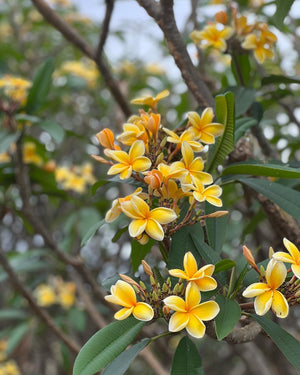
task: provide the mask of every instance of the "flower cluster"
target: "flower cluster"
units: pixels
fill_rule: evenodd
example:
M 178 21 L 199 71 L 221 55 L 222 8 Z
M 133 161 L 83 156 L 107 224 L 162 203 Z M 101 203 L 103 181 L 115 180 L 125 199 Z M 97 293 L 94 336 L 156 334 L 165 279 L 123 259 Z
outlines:
M 169 324 L 169 332 L 178 332 L 185 328 L 190 335 L 197 338 L 203 337 L 205 333 L 205 326 L 203 321 L 213 320 L 219 311 L 219 305 L 214 301 L 207 301 L 201 304 L 201 292 L 214 290 L 217 286 L 216 280 L 212 277 L 214 270 L 214 265 L 207 265 L 198 269 L 196 261 L 191 252 L 187 252 L 184 257 L 184 271 L 179 269 L 174 269 L 169 271 L 170 275 L 180 278 L 178 282 L 172 289 L 170 277 L 161 287 L 157 281 L 149 265 L 143 260 L 143 265 L 145 272 L 149 275 L 152 289 L 149 293 L 143 282 L 138 283 L 126 275 L 120 275 L 123 280 L 119 280 L 116 284 L 111 287 L 111 295 L 106 296 L 105 299 L 110 302 L 124 307 L 115 314 L 115 319 L 122 320 L 133 314 L 136 319 L 144 321 L 149 321 L 155 318 L 163 317 Z M 141 301 L 137 301 L 136 293 L 137 293 Z
M 28 91 L 32 84 L 32 82 L 19 77 L 11 76 L 12 75 L 7 75 L 5 76 L 0 78 L 0 88 L 1 92 L 3 90 L 4 95 L 10 99 L 23 105 L 26 103 Z
M 267 24 L 262 22 L 256 22 L 253 24 L 248 24 L 247 17 L 243 15 L 239 16 L 237 14 L 237 10 L 233 8 L 232 22 L 230 26 L 227 14 L 223 11 L 218 12 L 215 16 L 216 22 L 206 25 L 202 31 L 194 30 L 190 35 L 190 37 L 194 43 L 202 48 L 212 47 L 222 52 L 229 52 L 236 49 L 237 47 L 235 42 L 237 41 L 242 48 L 248 50 L 252 50 L 255 58 L 261 64 L 268 58 L 270 59 L 274 57 L 273 48 L 274 44 L 277 40 L 276 35 L 269 30 Z M 229 38 L 232 42 L 232 49 L 227 44 Z
M 165 236 L 169 236 L 185 225 L 191 225 L 203 218 L 200 203 L 206 201 L 218 207 L 222 206 L 221 195 L 222 189 L 213 183 L 212 175 L 204 171 L 204 160 L 195 154 L 203 151 L 205 145 L 213 144 L 216 137 L 222 134 L 224 126 L 213 121 L 214 114 L 211 108 L 206 108 L 201 115 L 195 112 L 188 112 L 186 126 L 172 130 L 168 129 L 165 125 L 161 115 L 157 111 L 157 102 L 170 94 L 166 89 L 155 97 L 146 96 L 133 100 L 131 103 L 150 106 L 148 113 L 141 109 L 139 116 L 135 115 L 129 118 L 128 122 L 123 125 L 123 132 L 116 137 L 112 131 L 106 128 L 97 134 L 98 141 L 104 148 L 104 157 L 93 155 L 96 160 L 111 165 L 107 173 L 109 176 L 118 175 L 121 180 L 135 179 L 141 186 L 133 193 L 125 197 L 114 200 L 111 209 L 107 212 L 106 221 L 111 223 L 122 213 L 132 219 L 129 228 L 130 235 L 142 243 L 146 243 L 150 237 L 161 242 Z M 181 214 L 183 203 L 189 199 L 189 208 L 184 218 L 179 223 L 177 218 Z M 225 211 L 220 211 L 215 215 L 223 215 Z
M 87 82 L 88 86 L 92 88 L 95 87 L 97 81 L 99 77 L 99 72 L 94 62 L 90 60 L 83 60 L 81 61 L 68 61 L 63 63 L 59 70 L 55 71 L 55 76 L 58 77 L 68 75 L 72 75 L 80 78 Z
M 72 282 L 67 282 L 63 281 L 60 277 L 52 277 L 47 284 L 42 284 L 38 285 L 34 291 L 35 296 L 39 305 L 39 306 L 48 307 L 53 305 L 58 304 L 65 309 L 68 309 L 74 305 L 76 301 L 76 285 Z
M 0 375 L 20 375 L 21 373 L 19 368 L 17 364 L 14 360 L 10 359 L 8 359 L 7 354 L 8 340 L 4 339 L 0 339 Z
M 258 315 L 264 315 L 271 309 L 277 317 L 284 318 L 288 316 L 289 310 L 289 305 L 294 305 L 300 302 L 300 252 L 294 244 L 285 238 L 283 241 L 284 245 L 289 253 L 281 252 L 273 252 L 271 248 L 271 258 L 265 271 L 261 266 L 261 270 L 258 269 L 252 256 L 249 249 L 244 246 L 244 253 L 248 262 L 259 274 L 260 278 L 260 282 L 252 284 L 246 288 L 243 294 L 244 297 L 249 298 L 256 297 L 254 303 L 254 309 Z M 291 270 L 294 275 L 289 280 L 287 268 L 284 264 L 285 263 L 291 264 Z
M 71 190 L 77 193 L 84 193 L 89 185 L 93 184 L 96 180 L 93 174 L 93 166 L 89 163 L 85 163 L 82 165 L 77 165 L 69 167 L 67 166 L 59 166 L 55 167 L 54 171 L 55 175 L 55 178 L 57 182 L 63 189 L 67 190 Z

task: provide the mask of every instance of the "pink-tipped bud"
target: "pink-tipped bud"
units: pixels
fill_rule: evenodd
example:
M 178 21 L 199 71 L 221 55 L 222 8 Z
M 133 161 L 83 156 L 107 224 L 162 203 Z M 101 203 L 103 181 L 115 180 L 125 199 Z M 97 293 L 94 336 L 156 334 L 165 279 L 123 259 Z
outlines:
M 258 274 L 260 274 L 260 272 L 257 266 L 253 256 L 250 250 L 245 246 L 243 246 L 243 254 L 249 264 L 250 265 L 255 269 Z
M 144 260 L 142 260 L 142 265 L 145 272 L 148 276 L 152 276 L 153 278 L 153 273 L 151 268 L 149 264 Z

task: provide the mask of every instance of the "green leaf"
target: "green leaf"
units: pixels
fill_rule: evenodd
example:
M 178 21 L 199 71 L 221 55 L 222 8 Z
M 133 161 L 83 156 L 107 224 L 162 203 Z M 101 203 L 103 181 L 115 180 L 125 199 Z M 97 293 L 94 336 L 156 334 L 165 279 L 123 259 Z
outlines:
M 22 320 L 26 318 L 28 316 L 26 312 L 22 310 L 18 309 L 1 309 L 0 312 L 0 320 Z
M 249 58 L 249 54 L 243 54 L 237 53 L 236 54 L 234 50 L 232 52 L 231 69 L 237 83 L 238 82 L 243 83 L 243 85 L 248 86 L 251 77 L 250 72 L 251 74 L 251 68 Z M 240 82 L 240 79 L 238 71 L 237 73 L 236 65 L 238 65 L 240 73 L 241 73 L 243 82 Z
M 67 313 L 67 321 L 71 323 L 73 329 L 78 332 L 85 332 L 85 331 L 87 327 L 87 319 L 85 311 L 74 307 L 72 308 L 70 308 Z
M 102 373 L 102 375 L 122 375 L 126 372 L 130 365 L 140 352 L 142 350 L 147 346 L 151 339 L 147 338 L 143 339 L 143 340 L 126 350 L 122 353 L 107 366 Z
M 230 165 L 223 170 L 222 175 L 238 174 L 242 174 L 258 176 L 265 176 L 281 178 L 300 178 L 300 168 L 292 168 L 288 166 L 281 164 L 263 164 L 257 161 L 252 162 L 247 161 L 245 162 L 241 162 Z
M 133 273 L 135 273 L 138 269 L 138 268 L 141 263 L 141 262 L 150 251 L 155 242 L 153 239 L 150 239 L 147 244 L 143 245 L 141 245 L 138 241 L 134 240 L 132 241 L 131 256 L 131 262 Z
M 78 221 L 81 238 L 85 237 L 92 227 L 95 231 L 94 232 L 91 236 L 95 233 L 97 229 L 95 229 L 96 224 L 100 225 L 99 226 L 98 228 L 105 223 L 105 220 L 101 218 L 99 213 L 98 210 L 92 207 L 83 207 L 79 212 L 79 221 Z
M 131 317 L 124 320 L 114 322 L 103 328 L 90 338 L 80 351 L 75 361 L 73 371 L 73 375 L 92 375 L 96 372 L 99 371 L 107 365 L 119 355 L 128 346 L 141 330 L 145 323 Z
M 106 219 L 103 219 L 99 221 L 92 226 L 83 237 L 81 242 L 81 246 L 84 246 L 95 234 L 100 227 L 106 223 L 105 220 Z
M 14 118 L 19 122 L 27 122 L 34 123 L 38 123 L 42 120 L 39 117 L 25 114 L 19 113 L 21 114 L 16 114 Z
M 114 243 L 117 242 L 124 232 L 125 233 L 128 229 L 128 225 L 124 227 L 119 229 L 116 233 L 112 239 L 112 243 L 113 241 Z
M 7 348 L 7 354 L 10 355 L 18 345 L 21 341 L 25 335 L 29 330 L 30 328 L 30 326 L 27 321 L 26 323 L 23 323 L 15 327 L 9 332 L 9 336 Z
M 0 134 L 0 153 L 2 153 L 8 150 L 12 143 L 13 144 L 18 139 L 19 135 L 19 133 L 11 133 L 7 131 L 1 131 Z
M 42 107 L 46 100 L 48 93 L 50 89 L 52 80 L 52 76 L 54 69 L 54 65 L 53 58 L 49 58 L 43 65 L 39 67 L 35 75 L 33 80 L 33 84 L 29 91 L 27 102 L 25 108 L 25 112 L 29 114 L 33 113 Z
M 45 120 L 39 124 L 40 127 L 50 134 L 53 139 L 57 142 L 59 143 L 62 142 L 65 136 L 65 132 L 61 125 L 60 126 L 57 122 L 50 120 Z
M 300 342 L 296 340 L 296 339 L 277 324 L 263 316 L 258 316 L 254 314 L 250 315 L 256 320 L 264 330 L 270 337 L 275 344 L 288 360 L 299 372 L 300 370 Z
M 213 249 L 220 253 L 222 249 L 225 240 L 226 232 L 227 228 L 228 216 L 222 216 L 224 217 L 216 218 L 207 218 L 206 221 L 206 227 L 209 243 Z M 209 214 L 220 210 L 215 207 L 207 202 L 205 202 L 205 214 Z
M 223 164 L 226 157 L 234 148 L 234 97 L 233 93 L 229 92 L 224 95 L 218 95 L 216 98 L 216 121 L 220 123 L 224 124 L 225 128 L 223 134 L 216 141 L 215 145 L 211 149 L 209 160 L 206 167 L 207 172 L 212 173 L 217 167 L 219 165 Z
M 171 375 L 204 375 L 202 367 L 201 359 L 198 352 L 197 348 L 193 342 L 186 336 L 181 339 L 178 345 L 175 353 L 173 359 L 172 367 L 171 371 Z
M 262 79 L 262 85 L 273 84 L 281 84 L 279 83 L 287 84 L 296 83 L 300 83 L 300 78 L 294 77 L 289 77 L 282 75 L 276 75 L 272 74 L 272 75 L 267 76 Z
M 218 295 L 216 298 L 216 302 L 219 304 L 220 310 L 219 314 L 215 317 L 215 325 L 217 337 L 219 341 L 220 341 L 230 333 L 233 329 L 236 324 L 239 320 L 241 316 L 241 311 L 240 307 L 236 301 L 230 299 L 226 299 L 223 295 Z
M 235 267 L 236 263 L 233 261 L 229 259 L 222 259 L 222 260 L 218 262 L 215 266 L 214 274 L 216 274 L 223 271 L 226 271 L 234 267 Z
M 257 125 L 257 120 L 253 118 L 249 117 L 242 117 L 244 118 L 237 119 L 235 123 L 235 128 L 234 139 L 235 145 L 239 139 L 243 136 L 248 129 L 256 125 Z
M 228 91 L 232 92 L 234 96 L 235 112 L 235 116 L 238 117 L 246 113 L 247 111 L 251 106 L 255 99 L 256 90 L 251 88 L 247 88 L 240 86 L 228 86 Z
M 282 30 L 285 17 L 287 16 L 294 1 L 295 0 L 276 0 L 276 11 L 273 17 L 274 22 L 276 27 L 281 30 Z
M 98 189 L 99 188 L 104 185 L 110 182 L 108 181 L 100 180 L 102 181 L 98 181 L 91 186 L 91 195 L 95 195 L 95 194 Z
M 300 192 L 299 192 L 281 184 L 265 180 L 253 178 L 243 178 L 239 177 L 237 180 L 246 185 L 250 187 L 256 191 L 264 195 L 292 216 L 298 220 L 300 216 Z

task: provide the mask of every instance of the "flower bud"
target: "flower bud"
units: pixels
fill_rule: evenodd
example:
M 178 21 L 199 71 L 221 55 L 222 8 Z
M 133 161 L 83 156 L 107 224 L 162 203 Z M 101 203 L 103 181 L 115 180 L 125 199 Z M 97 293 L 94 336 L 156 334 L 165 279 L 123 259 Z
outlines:
M 113 150 L 114 148 L 114 135 L 112 131 L 110 129 L 106 128 L 96 134 L 96 137 L 99 142 L 103 147 Z
M 170 314 L 170 308 L 169 307 L 165 305 L 162 310 L 164 315 L 167 316 Z
M 228 19 L 227 15 L 224 11 L 220 11 L 215 14 L 215 18 L 216 22 L 220 23 L 224 25 L 226 25 L 228 21 Z
M 269 259 L 272 259 L 274 252 L 273 248 L 271 247 L 269 247 Z
M 134 285 L 138 287 L 138 283 L 128 276 L 123 274 L 119 274 L 119 275 L 123 281 L 127 282 L 129 284 L 134 286 Z
M 253 256 L 250 250 L 245 246 L 243 246 L 243 254 L 249 264 L 260 274 L 260 272 L 257 266 Z
M 142 265 L 145 273 L 149 276 L 153 276 L 153 273 L 151 268 L 148 263 L 144 260 L 142 260 Z
M 154 170 L 146 172 L 146 176 L 144 178 L 145 183 L 146 183 L 153 189 L 159 189 L 163 181 L 163 177 L 161 172 L 158 170 L 154 169 Z

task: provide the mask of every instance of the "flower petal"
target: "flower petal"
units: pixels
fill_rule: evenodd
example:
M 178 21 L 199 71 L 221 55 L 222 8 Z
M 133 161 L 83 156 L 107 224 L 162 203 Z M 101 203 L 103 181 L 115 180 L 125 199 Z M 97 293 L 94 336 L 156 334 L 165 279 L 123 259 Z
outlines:
M 182 312 L 175 312 L 171 317 L 169 323 L 169 331 L 172 332 L 177 332 L 185 328 L 189 321 L 189 314 Z
M 168 306 L 171 309 L 178 312 L 186 312 L 186 306 L 185 301 L 181 298 L 177 296 L 168 296 L 170 297 L 166 297 L 163 301 L 167 307 Z
M 124 308 L 120 310 L 114 314 L 114 318 L 118 320 L 123 320 L 130 316 L 134 308 L 135 307 L 130 307 L 132 308 Z
M 186 327 L 187 332 L 192 336 L 196 338 L 201 338 L 204 336 L 206 328 L 204 324 L 201 320 L 197 319 L 197 317 L 192 314 L 189 314 L 189 319 L 188 323 Z
M 272 257 L 274 259 L 277 261 L 280 261 L 288 263 L 294 264 L 294 260 L 291 255 L 285 252 L 275 252 Z
M 132 145 L 129 151 L 129 157 L 131 161 L 132 161 L 141 156 L 145 153 L 145 145 L 143 141 L 139 140 L 136 140 Z
M 209 276 L 205 276 L 197 280 L 193 281 L 197 286 L 200 291 L 209 291 L 213 290 L 217 288 L 217 284 L 216 280 Z
M 148 304 L 143 302 L 138 302 L 136 306 L 134 307 L 133 312 L 133 316 L 137 319 L 143 321 L 149 321 L 153 318 L 154 314 L 152 307 Z
M 243 293 L 243 296 L 247 298 L 250 298 L 258 296 L 270 290 L 270 288 L 267 284 L 259 282 L 260 283 L 255 283 L 248 286 Z
M 195 309 L 192 309 L 191 313 L 197 317 L 198 319 L 206 321 L 214 319 L 217 314 L 219 313 L 220 309 L 218 304 L 214 301 L 208 301 L 203 303 L 202 303 L 194 308 Z
M 300 264 L 294 265 L 296 264 L 292 264 L 292 266 L 291 267 L 294 274 L 299 280 L 300 278 Z
M 186 279 L 188 279 L 188 275 L 183 271 L 179 269 L 171 269 L 173 270 L 169 270 L 169 274 L 172 276 L 179 278 Z
M 185 141 L 182 143 L 181 150 L 182 154 L 185 165 L 190 165 L 192 162 L 194 158 L 194 154 L 192 149 L 190 145 Z
M 188 311 L 192 310 L 191 309 L 199 304 L 201 298 L 199 289 L 198 289 L 197 285 L 193 282 L 188 284 L 186 289 L 185 296 L 185 300 L 187 312 Z
M 125 151 L 117 150 L 107 150 L 106 155 L 112 159 L 120 163 L 124 164 L 128 164 L 129 160 L 129 156 L 128 155 Z
M 267 282 L 271 289 L 277 289 L 284 281 L 286 277 L 287 273 L 286 267 L 285 267 L 284 263 L 274 260 L 276 259 L 271 259 L 267 267 L 265 276 Z
M 278 318 L 286 318 L 289 312 L 289 307 L 288 303 L 286 299 L 279 291 L 275 290 L 273 294 L 272 306 L 271 307 L 273 311 Z
M 197 271 L 198 269 L 196 260 L 192 253 L 190 251 L 186 253 L 184 257 L 184 263 L 183 261 L 185 273 L 187 274 L 189 278 L 192 278 Z
M 119 299 L 124 307 L 128 307 L 135 306 L 136 304 L 136 297 L 135 292 L 131 285 L 122 280 L 118 280 L 117 282 L 111 290 L 112 294 Z
M 297 264 L 300 263 L 300 253 L 298 249 L 292 242 L 285 238 L 283 240 L 284 245 L 289 252 L 292 257 Z
M 156 208 L 150 211 L 149 218 L 155 220 L 161 224 L 167 224 L 171 222 L 177 218 L 177 216 L 174 210 L 168 208 L 160 207 L 158 208 Z
M 158 241 L 162 241 L 164 237 L 164 232 L 162 227 L 156 220 L 148 219 L 146 225 L 145 230 L 146 232 L 149 236 L 150 237 Z
M 147 224 L 147 220 L 143 219 L 134 219 L 129 225 L 128 230 L 131 237 L 136 237 L 143 233 L 145 229 Z
M 119 163 L 112 165 L 108 171 L 107 174 L 110 175 L 118 174 L 124 171 L 127 171 L 128 169 L 128 165 L 123 164 Z
M 133 161 L 132 166 L 133 170 L 138 172 L 142 172 L 150 168 L 151 166 L 151 161 L 146 157 L 140 156 Z
M 273 295 L 273 291 L 271 290 L 269 290 L 264 293 L 257 296 L 254 302 L 254 305 L 255 311 L 257 314 L 258 315 L 262 315 L 266 314 L 269 310 L 272 304 Z

